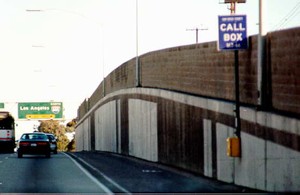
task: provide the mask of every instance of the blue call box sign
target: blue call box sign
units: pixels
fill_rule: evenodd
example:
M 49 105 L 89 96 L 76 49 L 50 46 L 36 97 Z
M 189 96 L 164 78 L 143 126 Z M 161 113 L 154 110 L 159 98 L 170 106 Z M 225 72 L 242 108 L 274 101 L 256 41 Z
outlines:
M 247 49 L 248 47 L 247 31 L 246 24 L 246 15 L 229 15 L 227 16 L 219 16 L 219 27 L 218 25 L 219 33 L 218 46 L 218 50 L 232 50 Z

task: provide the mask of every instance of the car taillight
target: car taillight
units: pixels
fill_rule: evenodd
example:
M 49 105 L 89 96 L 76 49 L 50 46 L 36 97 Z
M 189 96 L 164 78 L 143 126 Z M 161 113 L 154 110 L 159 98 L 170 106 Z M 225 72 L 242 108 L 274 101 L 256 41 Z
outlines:
M 37 145 L 44 146 L 48 145 L 50 143 L 44 142 L 37 142 Z
M 31 144 L 28 142 L 20 142 L 19 145 L 22 146 L 29 146 Z

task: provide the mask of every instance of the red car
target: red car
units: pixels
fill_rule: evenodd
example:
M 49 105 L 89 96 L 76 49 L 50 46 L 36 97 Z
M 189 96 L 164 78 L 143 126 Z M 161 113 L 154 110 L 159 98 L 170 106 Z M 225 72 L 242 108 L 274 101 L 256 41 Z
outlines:
M 26 133 L 24 134 L 23 134 L 18 142 L 17 150 L 18 156 L 18 158 L 22 158 L 24 154 L 36 154 L 40 155 L 43 154 L 48 158 L 52 157 L 51 156 L 51 152 L 50 143 L 48 138 L 46 134 L 42 133 Z

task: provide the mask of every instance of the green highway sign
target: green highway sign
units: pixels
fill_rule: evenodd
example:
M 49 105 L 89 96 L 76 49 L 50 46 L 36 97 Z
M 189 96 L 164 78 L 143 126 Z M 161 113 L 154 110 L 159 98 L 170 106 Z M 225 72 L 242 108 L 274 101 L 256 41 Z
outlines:
M 5 104 L 0 102 L 0 108 L 5 108 Z
M 18 118 L 21 119 L 62 119 L 63 117 L 63 103 L 61 102 L 27 102 L 23 103 L 18 103 Z

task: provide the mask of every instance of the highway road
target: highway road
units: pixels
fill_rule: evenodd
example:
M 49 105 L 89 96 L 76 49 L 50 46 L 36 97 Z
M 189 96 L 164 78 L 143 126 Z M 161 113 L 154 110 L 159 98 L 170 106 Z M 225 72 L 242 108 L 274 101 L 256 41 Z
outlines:
M 96 179 L 87 172 L 84 168 L 71 158 L 64 153 L 60 153 L 56 155 L 52 155 L 51 158 L 45 158 L 44 156 L 26 155 L 22 158 L 17 158 L 17 153 L 12 154 L 0 154 L 0 193 L 108 193 L 111 191 L 104 186 Z
M 6 154 L 0 153 L 0 193 L 81 193 L 93 193 L 98 194 L 105 193 L 124 193 L 129 194 L 138 192 L 142 193 L 155 192 L 161 193 L 166 192 L 182 193 L 211 192 L 253 192 L 243 188 L 232 185 L 219 182 L 200 176 L 198 176 L 158 164 L 120 155 L 102 152 L 77 152 L 73 153 L 64 153 L 52 154 L 50 159 L 43 156 L 26 155 L 22 158 L 17 158 L 17 154 Z

